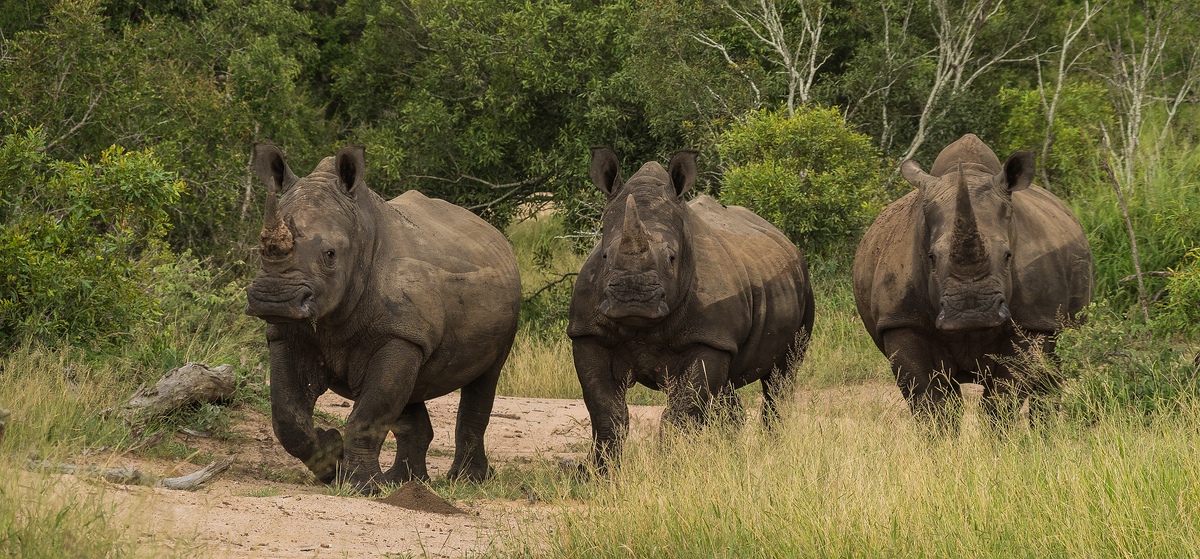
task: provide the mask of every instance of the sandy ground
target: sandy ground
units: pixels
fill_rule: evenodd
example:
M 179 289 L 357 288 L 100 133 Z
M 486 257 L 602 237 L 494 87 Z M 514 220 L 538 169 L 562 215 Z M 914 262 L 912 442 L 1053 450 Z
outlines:
M 521 501 L 480 501 L 452 503 L 466 514 L 440 514 L 411 510 L 373 499 L 332 495 L 327 487 L 312 482 L 303 464 L 285 453 L 272 434 L 268 417 L 256 411 L 243 409 L 233 427 L 238 436 L 228 442 L 177 434 L 178 441 L 220 456 L 237 454 L 237 462 L 207 486 L 195 492 L 112 485 L 105 489 L 106 495 L 137 519 L 135 530 L 141 543 L 171 548 L 186 544 L 214 557 L 346 557 L 456 557 L 505 546 L 504 534 L 538 525 L 552 510 L 549 506 Z M 590 423 L 583 401 L 498 397 L 485 441 L 492 465 L 542 458 L 557 461 L 566 458 L 582 459 L 590 441 Z M 453 427 L 459 397 L 454 394 L 428 402 L 435 435 L 428 457 L 430 476 L 444 478 L 453 454 Z M 159 477 L 184 475 L 199 468 L 189 462 L 116 458 L 117 463 L 101 464 L 107 467 L 135 467 Z M 653 406 L 631 406 L 631 437 L 643 437 L 656 431 L 661 409 Z M 317 409 L 345 418 L 351 403 L 331 393 L 320 398 Z M 394 456 L 387 445 L 381 457 L 385 470 Z
M 106 495 L 135 519 L 135 532 L 141 543 L 166 549 L 193 545 L 200 554 L 217 557 L 346 557 L 455 557 L 504 548 L 506 535 L 515 531 L 548 530 L 546 521 L 559 509 L 530 501 L 480 500 L 452 503 L 466 514 L 440 514 L 411 510 L 369 498 L 333 495 L 327 487 L 314 483 L 302 464 L 287 454 L 272 436 L 269 418 L 257 411 L 242 409 L 233 427 L 238 436 L 224 441 L 178 434 L 176 440 L 219 456 L 237 454 L 236 463 L 207 486 L 194 492 L 101 484 Z M 583 459 L 589 444 L 590 422 L 583 401 L 498 397 L 486 439 L 493 466 L 542 458 L 557 462 L 564 458 Z M 894 386 L 884 382 L 799 393 L 800 413 L 829 416 L 839 409 L 866 402 L 888 416 L 907 417 L 907 409 Z M 436 435 L 429 453 L 430 474 L 436 479 L 445 476 L 453 453 L 453 427 L 458 397 L 453 394 L 428 403 Z M 117 457 L 108 467 L 133 466 L 160 477 L 184 475 L 199 468 L 190 462 Z M 661 408 L 654 406 L 631 406 L 631 438 L 649 437 L 656 432 Z M 350 412 L 350 402 L 328 393 L 317 402 L 320 409 L 343 418 Z M 386 445 L 382 457 L 385 470 L 394 456 Z M 969 399 L 977 398 L 978 391 L 963 387 Z

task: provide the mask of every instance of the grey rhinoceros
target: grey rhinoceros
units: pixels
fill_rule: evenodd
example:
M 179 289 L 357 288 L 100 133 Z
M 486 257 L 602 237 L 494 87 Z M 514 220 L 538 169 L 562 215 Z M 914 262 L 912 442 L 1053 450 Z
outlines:
M 726 411 L 737 405 L 734 389 L 760 379 L 764 398 L 764 419 L 775 416 L 777 392 L 791 373 L 791 358 L 802 358 L 813 323 L 814 302 L 806 264 L 799 250 L 779 230 L 743 207 L 726 207 L 704 194 L 685 203 L 682 196 L 695 184 L 696 151 L 678 151 L 665 169 L 657 162 L 649 162 L 623 183 L 616 154 L 608 148 L 593 148 L 589 172 L 593 181 L 607 196 L 600 242 L 591 252 L 577 278 L 570 308 L 568 335 L 572 338 L 574 362 L 591 419 L 594 443 L 591 460 L 601 469 L 618 454 L 629 420 L 624 392 L 636 382 L 668 394 L 664 422 L 676 424 L 705 421 L 711 411 Z
M 261 269 L 247 290 L 247 314 L 266 320 L 270 358 L 270 387 L 273 426 L 280 443 L 325 483 L 341 478 L 362 491 L 376 491 L 380 482 L 427 478 L 426 453 L 434 434 L 424 401 L 461 388 L 451 478 L 483 479 L 490 471 L 483 447 L 498 378 L 516 333 L 521 288 L 513 248 L 499 231 L 465 209 L 412 191 L 386 202 L 364 183 L 364 150 L 350 146 L 323 160 L 307 178 L 295 177 L 276 146 L 260 144 L 255 147 L 254 167 L 269 190 L 260 242 Z M 344 440 L 336 429 L 314 430 L 314 403 L 328 389 L 355 402 L 346 424 Z M 378 457 L 388 430 L 397 438 L 396 462 L 384 475 Z
M 960 382 L 979 382 L 984 388 L 982 407 L 997 426 L 1011 423 L 1016 403 L 1049 389 L 1052 379 L 1013 369 L 1019 355 L 1053 352 L 1057 332 L 1090 302 L 1093 292 L 1093 264 L 1089 245 L 1077 218 L 1055 195 L 1031 183 L 1034 172 L 1033 152 L 1017 151 L 1002 165 L 991 148 L 969 133 L 942 150 L 928 175 L 911 159 L 900 166 L 903 177 L 917 188 L 884 209 L 862 239 L 853 266 L 853 289 L 859 314 L 876 345 L 890 361 L 898 384 L 913 413 L 924 423 L 952 431 L 957 429 L 961 402 Z

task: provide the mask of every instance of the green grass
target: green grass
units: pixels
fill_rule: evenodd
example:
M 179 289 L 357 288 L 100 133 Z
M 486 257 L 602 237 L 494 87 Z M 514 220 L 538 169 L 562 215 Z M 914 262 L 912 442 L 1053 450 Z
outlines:
M 914 430 L 903 406 L 883 408 L 874 403 L 837 401 L 789 413 L 777 434 L 747 428 L 731 433 L 700 432 L 659 444 L 644 442 L 628 446 L 620 471 L 611 479 L 597 481 L 590 499 L 560 515 L 544 549 L 526 539 L 511 544 L 529 555 L 578 558 L 591 557 L 1186 557 L 1200 547 L 1200 406 L 1192 400 L 1183 413 L 1146 422 L 1116 416 L 1086 429 L 1064 425 L 1038 436 L 1023 432 L 999 440 L 970 429 L 959 438 L 929 442 Z
M 21 462 L 13 456 L 0 460 L 0 556 L 26 559 L 97 558 L 151 557 L 152 553 L 139 551 L 133 534 L 125 528 L 125 519 L 110 503 L 106 503 L 101 489 L 91 490 L 77 483 L 64 483 L 54 475 L 21 472 Z
M 816 310 L 812 336 L 805 360 L 796 374 L 798 385 L 817 388 L 875 380 L 892 380 L 892 375 L 888 362 L 875 346 L 864 328 L 856 310 L 850 281 L 849 266 L 843 263 L 830 263 L 824 266 L 819 263 L 811 268 Z
M 162 549 L 147 550 L 137 545 L 127 512 L 120 512 L 105 495 L 105 484 L 88 484 L 76 478 L 22 470 L 27 457 L 58 462 L 71 462 L 74 455 L 86 449 L 122 450 L 134 443 L 129 428 L 118 418 L 107 418 L 98 412 L 116 405 L 133 389 L 116 368 L 88 363 L 82 351 L 24 345 L 0 359 L 4 373 L 0 387 L 0 406 L 12 411 L 0 449 L 0 556 L 23 558 L 113 558 L 161 556 Z M 181 556 L 185 545 L 170 556 Z

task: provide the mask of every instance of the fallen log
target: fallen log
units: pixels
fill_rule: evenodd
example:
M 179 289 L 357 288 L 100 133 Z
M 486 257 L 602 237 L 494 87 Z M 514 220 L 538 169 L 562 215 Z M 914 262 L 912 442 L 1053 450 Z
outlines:
M 161 479 L 132 467 L 118 468 L 104 468 L 96 466 L 80 466 L 72 464 L 46 461 L 30 460 L 25 464 L 25 470 L 38 471 L 94 478 L 121 485 L 136 485 L 160 487 L 173 490 L 195 490 L 232 465 L 237 456 L 230 456 L 211 463 L 197 471 L 184 476 Z
M 192 490 L 199 487 L 218 474 L 229 468 L 235 460 L 235 456 L 230 456 L 223 459 L 212 462 L 203 468 L 185 476 L 170 478 L 166 478 L 158 482 L 156 486 L 174 490 Z
M 175 410 L 192 404 L 228 400 L 233 396 L 236 384 L 232 366 L 227 364 L 213 368 L 201 363 L 190 362 L 167 373 L 151 389 L 141 385 L 124 407 L 123 413 L 126 419 L 131 421 L 136 418 L 166 415 Z

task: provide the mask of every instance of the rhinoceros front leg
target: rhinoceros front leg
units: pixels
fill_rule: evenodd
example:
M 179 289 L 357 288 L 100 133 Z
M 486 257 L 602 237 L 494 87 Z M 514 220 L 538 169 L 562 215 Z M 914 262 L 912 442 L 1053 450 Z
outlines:
M 933 341 L 911 329 L 901 328 L 886 331 L 883 335 L 884 351 L 889 358 L 898 385 L 918 423 L 936 433 L 947 434 L 957 434 L 962 413 L 962 398 L 960 386 L 952 377 L 952 371 L 945 368 L 943 363 L 935 362 Z
M 345 431 L 343 478 L 356 489 L 365 493 L 375 493 L 384 478 L 379 462 L 380 452 L 386 434 L 398 424 L 414 388 L 422 357 L 420 347 L 403 340 L 391 340 L 373 354 L 367 364 L 358 397 L 347 420 Z
M 577 338 L 572 341 L 574 363 L 581 386 L 584 399 L 591 420 L 593 443 L 590 459 L 597 470 L 603 473 L 618 459 L 629 424 L 629 414 L 625 396 L 628 386 L 626 373 L 613 370 L 611 351 L 592 338 Z
M 676 372 L 668 371 L 666 386 L 668 401 L 661 420 L 664 426 L 688 426 L 704 424 L 715 414 L 727 415 L 732 412 L 732 402 L 737 402 L 732 387 L 728 386 L 730 357 L 729 353 L 705 346 L 688 350 L 683 362 L 687 364 L 684 370 Z
M 323 378 L 315 352 L 303 344 L 291 344 L 286 337 L 270 330 L 268 335 L 270 362 L 270 390 L 273 429 L 277 438 L 288 453 L 302 461 L 321 482 L 330 483 L 335 479 L 343 451 L 341 437 L 335 429 L 315 430 L 313 423 L 313 410 L 317 399 L 325 389 Z

